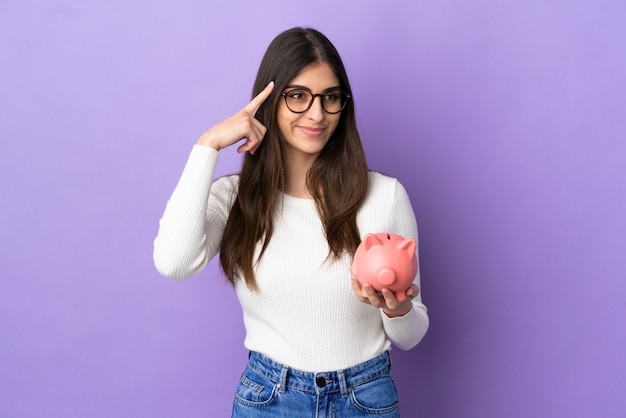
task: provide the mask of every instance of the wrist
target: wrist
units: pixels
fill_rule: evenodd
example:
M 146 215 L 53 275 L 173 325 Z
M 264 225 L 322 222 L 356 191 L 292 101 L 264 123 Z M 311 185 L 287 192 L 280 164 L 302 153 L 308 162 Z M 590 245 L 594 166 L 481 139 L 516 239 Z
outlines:
M 381 308 L 387 317 L 391 318 L 395 318 L 404 316 L 410 312 L 412 308 L 413 308 L 412 303 L 408 303 L 408 304 L 401 306 L 396 309 L 392 310 L 383 308 Z
M 217 139 L 212 134 L 210 130 L 200 136 L 200 137 L 195 144 L 200 145 L 212 148 L 218 151 L 222 150 Z

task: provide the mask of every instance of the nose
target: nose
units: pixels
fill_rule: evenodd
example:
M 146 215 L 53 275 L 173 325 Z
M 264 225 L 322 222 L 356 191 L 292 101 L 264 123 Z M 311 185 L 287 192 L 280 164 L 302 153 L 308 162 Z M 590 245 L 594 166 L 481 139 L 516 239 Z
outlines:
M 323 119 L 325 112 L 322 105 L 322 97 L 323 96 L 319 95 L 313 98 L 313 102 L 311 106 L 307 111 L 307 117 L 312 120 L 319 121 Z

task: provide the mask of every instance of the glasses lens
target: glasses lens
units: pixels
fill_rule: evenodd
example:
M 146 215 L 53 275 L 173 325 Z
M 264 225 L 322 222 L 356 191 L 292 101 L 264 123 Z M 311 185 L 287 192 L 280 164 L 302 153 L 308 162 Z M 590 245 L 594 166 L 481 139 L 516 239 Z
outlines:
M 291 111 L 300 113 L 306 111 L 309 106 L 312 97 L 311 93 L 305 90 L 292 90 L 287 92 L 285 96 L 287 106 Z
M 322 103 L 325 110 L 330 113 L 336 113 L 342 110 L 346 102 L 346 97 L 340 89 L 335 91 L 327 92 L 322 97 Z

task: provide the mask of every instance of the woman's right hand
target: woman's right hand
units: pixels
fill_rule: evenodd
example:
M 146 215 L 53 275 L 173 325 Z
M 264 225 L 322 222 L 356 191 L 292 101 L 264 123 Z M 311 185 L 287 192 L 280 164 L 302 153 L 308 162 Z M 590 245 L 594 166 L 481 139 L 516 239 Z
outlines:
M 207 146 L 216 149 L 218 151 L 245 139 L 245 143 L 237 148 L 237 152 L 241 153 L 247 151 L 253 155 L 263 139 L 266 132 L 267 128 L 254 117 L 259 108 L 270 95 L 274 87 L 274 82 L 272 81 L 240 111 L 209 129 L 198 139 L 197 144 Z

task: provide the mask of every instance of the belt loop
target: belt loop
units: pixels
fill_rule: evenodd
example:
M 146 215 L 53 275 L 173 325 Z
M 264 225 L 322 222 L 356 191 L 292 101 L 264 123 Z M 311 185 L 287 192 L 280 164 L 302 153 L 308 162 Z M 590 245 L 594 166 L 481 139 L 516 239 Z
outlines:
M 288 366 L 284 365 L 283 365 L 281 370 L 278 387 L 279 392 L 283 393 L 286 391 L 287 385 L 287 375 L 289 368 Z
M 346 380 L 345 375 L 343 370 L 337 371 L 337 375 L 340 389 L 341 397 L 344 398 L 348 397 L 349 394 Z

